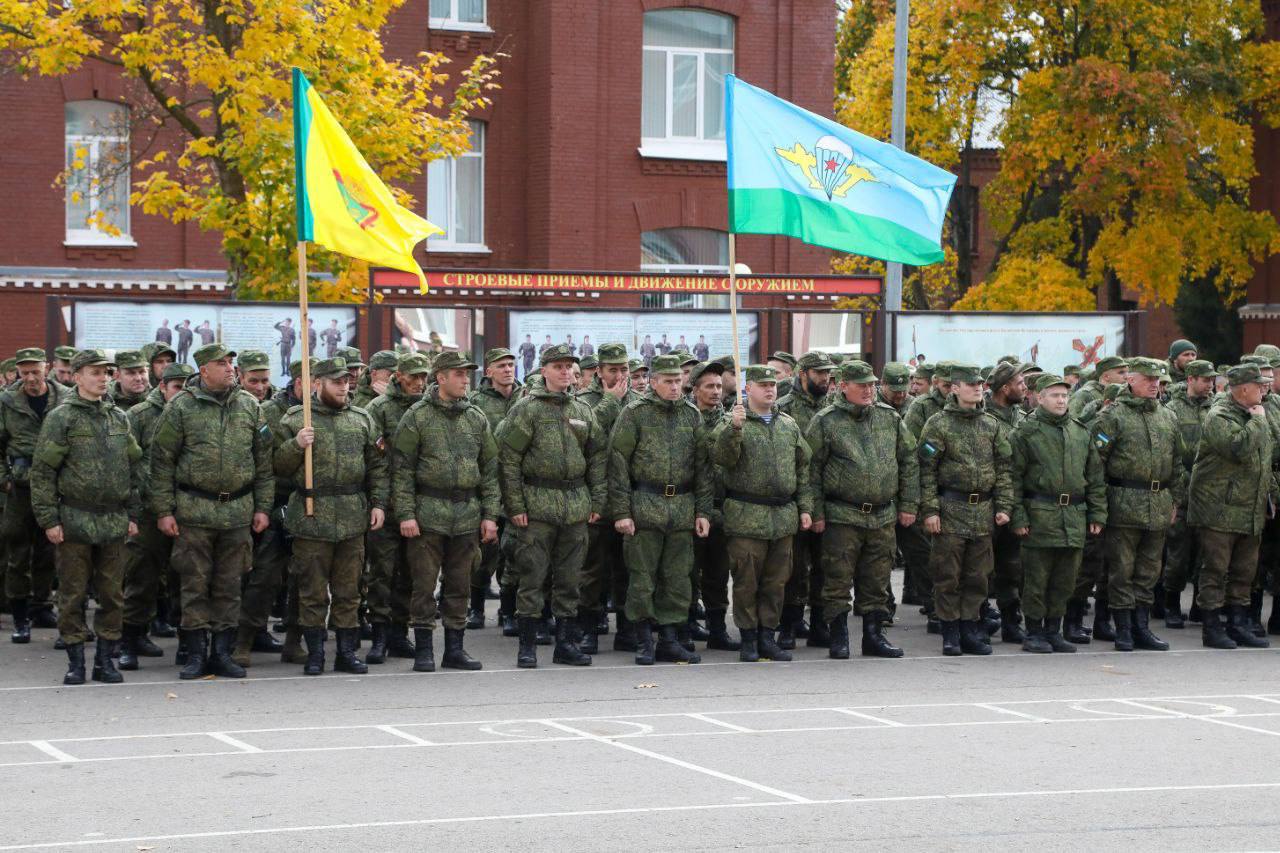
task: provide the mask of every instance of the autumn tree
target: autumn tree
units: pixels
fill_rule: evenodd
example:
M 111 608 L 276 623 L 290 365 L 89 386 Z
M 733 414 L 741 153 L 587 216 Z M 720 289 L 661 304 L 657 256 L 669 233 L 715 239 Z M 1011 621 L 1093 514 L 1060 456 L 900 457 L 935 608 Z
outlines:
M 407 207 L 417 207 L 404 186 L 420 175 L 427 160 L 461 153 L 469 147 L 467 115 L 488 104 L 488 91 L 496 86 L 495 57 L 481 56 L 450 81 L 442 54 L 422 53 L 409 62 L 386 56 L 380 34 L 402 0 L 77 0 L 73 3 L 0 0 L 0 68 L 27 77 L 64 75 L 94 62 L 115 68 L 126 83 L 132 137 L 138 139 L 131 204 L 174 222 L 194 221 L 203 229 L 220 233 L 230 279 L 242 298 L 287 299 L 296 293 L 291 89 L 289 68 L 301 67 L 369 162 Z M 336 274 L 331 283 L 312 285 L 312 295 L 327 301 L 362 299 L 364 287 L 347 258 L 317 249 L 309 254 L 310 266 Z

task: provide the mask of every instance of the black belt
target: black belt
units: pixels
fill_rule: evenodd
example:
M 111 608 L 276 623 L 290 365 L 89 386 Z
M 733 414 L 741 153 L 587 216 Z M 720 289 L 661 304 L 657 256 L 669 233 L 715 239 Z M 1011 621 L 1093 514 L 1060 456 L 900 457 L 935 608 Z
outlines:
M 296 488 L 295 492 L 305 498 L 328 497 L 363 494 L 364 490 L 363 484 L 346 484 L 326 487 L 316 487 L 309 490 L 304 488 Z
M 850 507 L 864 514 L 873 514 L 891 506 L 893 501 L 880 503 L 864 502 L 860 501 L 848 500 L 840 496 L 835 496 L 828 494 L 823 499 L 828 503 L 832 503 L 839 504 Z
M 119 504 L 108 504 L 89 501 L 83 501 L 65 496 L 60 496 L 60 503 L 65 506 L 82 511 L 94 513 L 124 511 L 123 503 Z
M 586 486 L 584 478 L 559 479 L 525 476 L 523 479 L 524 484 L 538 487 L 568 491 L 574 490 Z
M 765 496 L 731 490 L 727 490 L 726 497 L 737 501 L 766 506 L 779 507 L 785 506 L 794 502 L 794 496 L 775 497 L 773 496 Z
M 632 480 L 632 490 L 664 496 L 669 498 L 693 492 L 693 481 L 688 481 L 678 484 L 668 484 L 650 481 Z
M 992 496 L 992 492 L 965 492 L 948 488 L 940 488 L 938 494 L 945 499 L 967 503 L 971 505 L 975 505 L 990 500 Z
M 252 493 L 254 489 L 253 484 L 247 485 L 233 492 L 215 492 L 204 490 L 188 484 L 178 483 L 177 488 L 181 491 L 221 503 L 233 501 Z
M 1149 491 L 1153 493 L 1162 491 L 1168 488 L 1167 484 L 1159 480 L 1141 480 L 1121 478 L 1109 478 L 1107 480 L 1107 484 L 1111 486 Z
M 417 494 L 428 496 L 456 503 L 467 503 L 477 494 L 477 488 L 443 489 L 419 485 L 415 487 Z
M 1085 496 L 1066 493 L 1057 494 L 1053 494 L 1033 492 L 1024 492 L 1023 497 L 1029 500 L 1050 503 L 1066 507 L 1080 504 L 1085 502 Z

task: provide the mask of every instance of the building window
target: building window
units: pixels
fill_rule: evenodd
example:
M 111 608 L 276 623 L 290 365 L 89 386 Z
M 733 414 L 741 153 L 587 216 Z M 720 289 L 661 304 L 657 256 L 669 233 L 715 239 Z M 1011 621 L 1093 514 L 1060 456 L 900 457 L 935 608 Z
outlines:
M 478 121 L 470 120 L 470 150 L 455 158 L 443 158 L 429 162 L 427 169 L 427 212 L 429 221 L 445 230 L 444 234 L 427 240 L 427 250 L 434 252 L 488 252 L 484 239 L 484 161 L 485 123 Z
M 667 228 L 643 232 L 641 236 L 641 271 L 648 272 L 682 274 L 728 274 L 728 232 L 698 228 Z M 728 295 L 675 293 L 677 294 L 642 294 L 642 308 L 690 308 L 729 309 Z
M 691 159 L 725 160 L 724 77 L 733 71 L 735 22 L 732 17 L 715 12 L 693 9 L 664 9 L 645 13 L 643 31 L 642 106 L 641 156 L 661 156 Z
M 486 21 L 486 0 L 430 0 L 429 13 L 429 27 L 435 29 L 446 29 L 491 32 Z
M 96 100 L 69 102 L 65 105 L 66 223 L 66 242 L 71 245 L 135 245 L 130 237 L 129 197 L 130 191 L 129 112 L 126 106 Z

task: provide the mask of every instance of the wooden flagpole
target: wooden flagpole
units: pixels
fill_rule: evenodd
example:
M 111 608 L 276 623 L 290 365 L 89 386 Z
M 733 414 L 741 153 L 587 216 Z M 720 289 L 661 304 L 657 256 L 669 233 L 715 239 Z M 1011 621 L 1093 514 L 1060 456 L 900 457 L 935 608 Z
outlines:
M 299 241 L 297 245 L 300 324 L 298 332 L 302 351 L 301 366 L 303 418 L 304 429 L 312 427 L 310 358 L 309 345 L 307 267 L 306 241 Z M 314 514 L 314 499 L 311 493 L 313 488 L 313 461 L 312 446 L 304 448 L 304 467 L 305 515 L 311 518 Z
M 737 395 L 741 398 L 742 374 L 739 361 L 739 346 L 737 312 L 737 282 L 735 232 L 729 232 L 728 237 L 728 256 L 730 287 L 731 332 L 733 340 L 733 360 L 735 376 L 735 386 Z

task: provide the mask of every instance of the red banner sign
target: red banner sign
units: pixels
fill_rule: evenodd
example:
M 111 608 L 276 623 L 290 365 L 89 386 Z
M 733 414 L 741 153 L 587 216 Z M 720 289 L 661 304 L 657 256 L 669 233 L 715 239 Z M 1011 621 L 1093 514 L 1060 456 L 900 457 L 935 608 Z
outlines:
M 528 291 L 570 291 L 727 293 L 730 288 L 728 275 L 671 274 L 661 273 L 615 273 L 516 271 L 437 270 L 426 273 L 430 290 L 453 289 Z M 882 281 L 879 277 L 813 276 L 776 276 L 752 275 L 738 277 L 738 290 L 744 294 L 777 294 L 859 296 L 875 296 L 881 293 Z M 379 269 L 373 272 L 373 286 L 378 288 L 418 287 L 418 277 L 402 271 Z

